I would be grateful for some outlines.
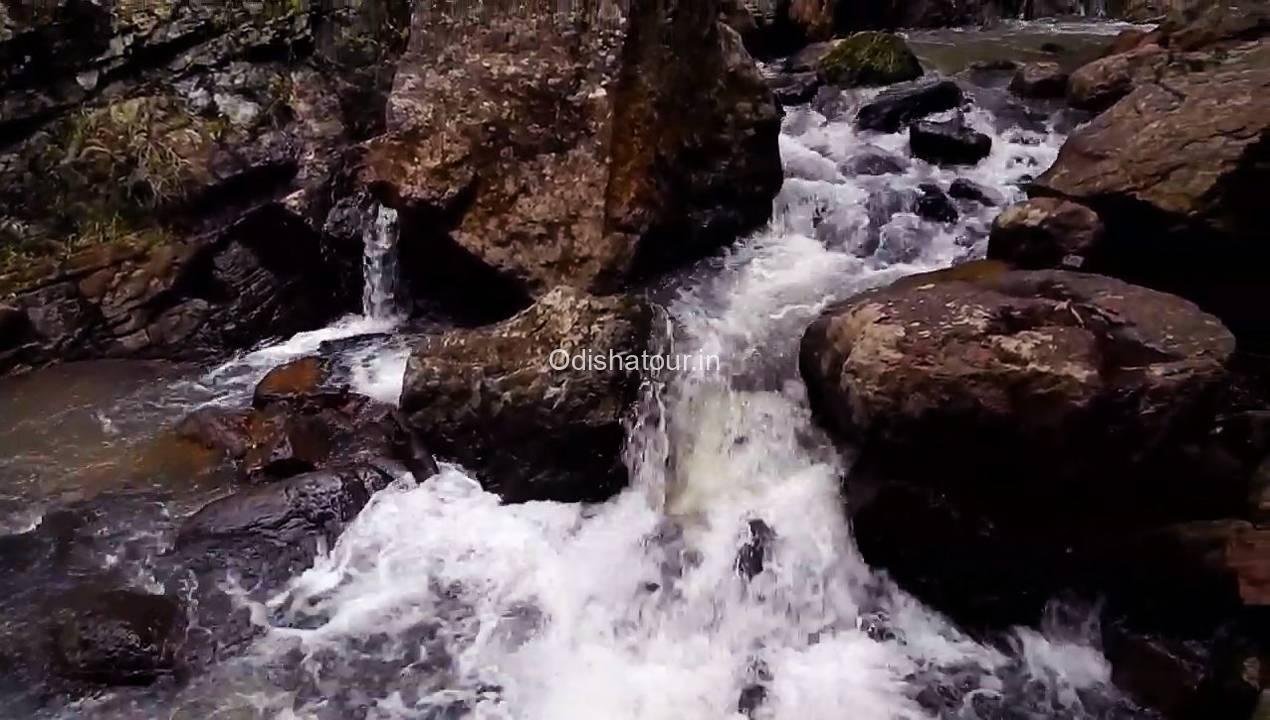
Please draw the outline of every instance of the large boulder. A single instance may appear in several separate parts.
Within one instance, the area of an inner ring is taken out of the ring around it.
[[[1067,89],[1068,76],[1057,62],[1034,62],[1025,64],[1017,70],[1009,85],[1010,91],[1019,96],[1029,98],[1054,98],[1063,97]]]
[[[819,62],[819,72],[827,83],[847,87],[886,85],[913,80],[920,77],[923,71],[920,63],[902,37],[889,33],[868,31],[855,33],[839,41]]]
[[[1103,111],[1131,92],[1138,77],[1148,77],[1164,66],[1168,58],[1166,51],[1156,44],[1148,43],[1094,61],[1082,66],[1072,73],[1068,80],[1067,93],[1068,102],[1074,107],[1093,112]]]
[[[897,132],[908,123],[928,115],[958,107],[963,102],[963,94],[959,86],[951,80],[930,79],[916,81],[889,88],[861,107],[857,114],[856,123],[859,128],[892,133]]]
[[[718,21],[718,0],[676,6],[672,24],[660,2],[635,2],[626,16],[593,18],[582,14],[532,13],[515,17],[478,18],[446,13],[429,2],[416,7],[408,48],[400,63],[388,111],[389,134],[367,143],[359,180],[401,214],[403,271],[408,275],[434,263],[433,254],[455,251],[474,260],[526,295],[539,296],[559,284],[609,292],[635,277],[710,252],[766,221],[782,178],[778,147],[780,109],[736,32]],[[486,285],[463,288],[474,298],[487,293]]]
[[[1062,495],[1064,507],[1096,492],[1105,506],[1131,501],[1135,512],[1148,513],[1149,502],[1135,496],[1142,478],[1134,475],[1169,448],[1176,435],[1211,416],[1213,394],[1224,383],[1235,341],[1222,324],[1183,299],[1103,277],[1060,271],[1010,271],[990,262],[906,280],[829,308],[808,330],[802,342],[801,368],[815,408],[830,427],[859,445],[880,465],[951,491],[966,492],[1011,479],[1005,494],[1032,498]],[[1244,496],[1212,498],[1213,488],[1189,487],[1182,478],[1184,495],[1242,507]],[[1155,498],[1162,503],[1181,501],[1182,494]]]
[[[1107,228],[1099,271],[1183,295],[1220,316],[1250,349],[1270,345],[1270,334],[1260,310],[1270,298],[1266,269],[1270,267],[1270,246],[1265,241],[1261,188],[1270,183],[1270,45],[1264,38],[1270,30],[1270,13],[1263,9],[1232,16],[1212,12],[1196,23],[1162,31],[1160,43],[1168,48],[1168,59],[1146,47],[1131,53],[1155,53],[1133,80],[1131,92],[1070,136],[1053,166],[1034,181],[1031,194],[1071,199],[1096,211]]]
[[[650,309],[641,302],[621,296],[591,297],[571,288],[557,288],[513,318],[493,326],[420,337],[413,351],[406,370],[400,406],[409,424],[439,456],[454,459],[474,471],[483,484],[510,502],[541,499],[574,501],[606,499],[625,484],[626,472],[621,460],[624,416],[634,401],[640,381],[638,367],[630,366],[647,347],[651,320]]]
[[[1242,472],[1205,468],[1189,450],[1221,436],[1220,399],[1230,381],[1228,366],[1235,340],[1219,321],[1185,300],[1109,278],[1063,271],[1019,271],[986,261],[910,278],[828,308],[809,328],[802,342],[800,365],[817,418],[854,449],[857,460],[846,480],[847,505],[859,547],[867,560],[890,571],[907,589],[972,624],[1031,623],[1048,600],[1065,591],[1112,594],[1117,608],[1150,603],[1174,623],[1216,608],[1238,607],[1240,595],[1227,578],[1243,575],[1253,596],[1260,570],[1252,568],[1204,574],[1206,588],[1178,596],[1165,589],[1176,575],[1155,574],[1153,584],[1119,582],[1163,555],[1160,544],[1138,540],[1174,523],[1237,516],[1246,508],[1247,478]]]

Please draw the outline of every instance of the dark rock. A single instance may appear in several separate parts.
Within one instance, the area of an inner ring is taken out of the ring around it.
[[[403,466],[420,481],[436,473],[436,467],[423,442],[403,425],[394,408],[349,391],[344,373],[334,368],[329,360],[308,356],[274,369],[257,386],[252,409],[203,408],[188,415],[174,430],[177,437],[217,453],[224,459],[233,463],[242,478],[255,482],[274,480],[350,462],[368,463],[387,470]]]
[[[748,581],[762,572],[766,561],[770,553],[770,545],[775,539],[775,534],[771,527],[761,520],[756,519],[748,522],[749,538],[737,553],[736,568],[739,575]]]
[[[947,194],[945,194],[939,186],[931,183],[919,185],[920,196],[917,200],[915,206],[916,214],[926,219],[938,222],[947,223],[955,222],[959,216],[959,214]]]
[[[1068,51],[1066,48],[1060,44],[1050,41],[1042,43],[1038,48],[1043,52],[1051,54],[1062,54]]]
[[[974,165],[990,154],[992,142],[989,136],[971,129],[960,118],[943,122],[918,121],[910,125],[910,148],[914,156],[935,164],[946,165]]]
[[[977,203],[989,207],[994,207],[1000,205],[1002,200],[997,192],[991,189],[964,178],[957,178],[950,184],[948,195],[953,198]]]
[[[878,148],[869,148],[864,153],[853,156],[839,165],[839,171],[848,176],[874,176],[903,173],[909,162],[904,158],[887,152]]]
[[[72,680],[110,685],[147,684],[174,670],[185,627],[185,616],[179,604],[173,598],[127,590],[94,591],[90,589],[74,596],[55,612],[51,628],[55,669],[62,676]]]
[[[1019,267],[1034,269],[1063,267],[1078,269],[1096,267],[1096,256],[1104,236],[1103,224],[1097,214],[1083,205],[1053,198],[1037,198],[1007,208],[994,220],[988,248],[988,257],[1008,262]]]
[[[1056,62],[1037,62],[1023,65],[1016,73],[1010,83],[1010,91],[1019,96],[1029,98],[1061,98],[1067,93],[1068,76]]]
[[[908,122],[928,115],[957,107],[963,100],[962,92],[955,82],[948,80],[925,80],[890,88],[880,94],[872,101],[861,107],[856,118],[856,126],[862,129],[896,133]]]
[[[827,83],[845,87],[887,85],[919,78],[923,72],[919,61],[900,36],[882,32],[858,32],[836,42],[835,46],[819,60],[819,72]]]
[[[810,102],[822,85],[822,81],[817,73],[813,71],[783,73],[772,76],[766,83],[777,100],[783,105],[797,105]]]
[[[635,398],[640,374],[624,368],[647,349],[651,318],[648,306],[627,297],[592,297],[573,289],[559,287],[516,316],[495,326],[420,337],[411,354],[404,381],[401,408],[410,427],[436,452],[475,470],[487,487],[511,502],[539,499],[570,501],[606,499],[625,485],[626,473],[619,456],[624,440],[623,415]],[[601,360],[607,365],[611,357],[623,368],[584,366],[586,360]]]
[[[1002,73],[1007,72],[1012,73],[1020,68],[1019,63],[1013,60],[1001,58],[999,59],[985,60],[972,62],[967,69],[974,72],[987,73]]]

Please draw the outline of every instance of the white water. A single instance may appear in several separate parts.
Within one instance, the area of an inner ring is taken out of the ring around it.
[[[363,313],[366,318],[380,320],[389,319],[397,315],[399,310],[396,304],[397,282],[397,252],[398,214],[396,210],[382,205],[376,205],[372,222],[367,223],[364,242],[364,260]]]
[[[838,492],[847,466],[811,422],[794,362],[798,337],[810,318],[830,300],[980,251],[994,208],[969,209],[957,224],[937,226],[906,212],[869,214],[877,198],[961,175],[1017,198],[1014,181],[1053,161],[1061,137],[1014,132],[996,136],[993,154],[976,168],[954,172],[915,161],[902,176],[844,178],[837,164],[870,145],[905,155],[905,136],[861,136],[850,126],[802,108],[788,115],[781,144],[788,177],[769,228],[672,283],[666,299],[674,351],[716,354],[724,362],[721,374],[673,377],[664,386],[647,386],[641,413],[631,423],[631,488],[600,507],[538,502],[506,507],[453,465],[420,486],[407,479],[374,497],[332,550],[257,613],[270,630],[246,657],[222,666],[183,693],[184,708],[215,708],[219,717],[334,718],[477,718],[531,720],[706,720],[742,717],[738,699],[762,685],[752,718],[779,720],[901,720],[936,716],[969,720],[992,717],[993,703],[1020,709],[1020,718],[1093,717],[1081,691],[1105,692],[1110,670],[1082,633],[1019,631],[1005,650],[977,644],[865,565],[854,548]],[[399,390],[405,350],[379,346],[356,351],[359,390],[390,400]],[[747,581],[737,569],[738,551],[749,541],[755,520],[772,530],[762,571]],[[936,710],[921,693],[956,686],[953,705]],[[325,331],[267,352],[289,355],[308,350]],[[987,132],[992,118],[980,112],[968,120]]]

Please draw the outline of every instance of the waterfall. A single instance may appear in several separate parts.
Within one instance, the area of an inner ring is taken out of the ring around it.
[[[370,319],[390,319],[400,311],[396,306],[398,213],[394,209],[380,205],[375,205],[373,221],[367,224],[364,236],[363,272],[364,276],[363,297],[363,314]]]

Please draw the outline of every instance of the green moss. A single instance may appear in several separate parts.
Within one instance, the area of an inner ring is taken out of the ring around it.
[[[923,75],[921,65],[903,39],[896,35],[882,32],[858,32],[840,41],[820,62],[820,73],[827,82],[842,86],[883,85],[914,79]]]

